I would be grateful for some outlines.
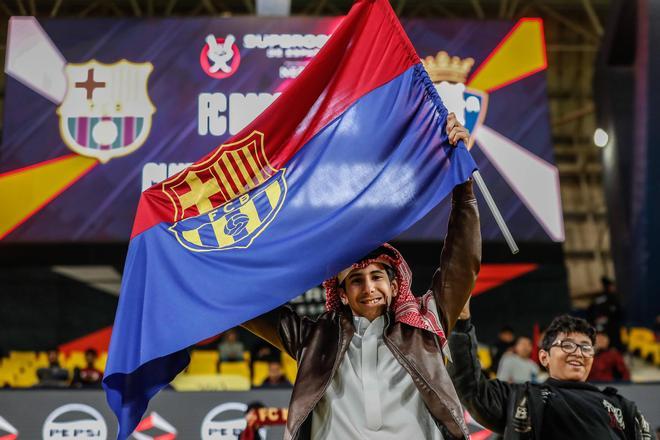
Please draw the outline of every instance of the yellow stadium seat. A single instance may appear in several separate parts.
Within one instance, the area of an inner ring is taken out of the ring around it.
[[[0,367],[0,387],[4,387],[9,384],[10,388],[14,386],[15,377],[14,373],[8,370],[6,370]]]
[[[107,362],[108,353],[105,351],[100,353],[96,361],[95,362],[94,367],[100,371],[103,372],[105,371],[105,367]]]
[[[46,352],[38,352],[36,356],[35,364],[34,364],[37,369],[39,368],[48,367],[49,363],[48,361],[48,357]]]
[[[490,368],[492,364],[492,361],[490,351],[487,347],[483,346],[479,346],[477,352],[477,353],[481,366],[482,369],[486,370]]]
[[[261,385],[268,376],[268,362],[262,361],[255,361],[253,364],[253,375],[252,384],[255,386]]]
[[[84,352],[80,351],[71,351],[65,361],[63,365],[66,369],[72,370],[77,367],[82,369],[86,367],[86,363],[85,356]]]
[[[648,351],[649,344],[655,343],[655,336],[652,330],[647,328],[639,327],[632,327],[629,332],[629,338],[628,347],[629,351],[634,353],[639,352],[640,354],[644,351]]]
[[[15,378],[13,386],[19,388],[28,388],[38,384],[38,380],[35,369],[26,369],[15,375]]]
[[[640,345],[640,356],[644,359],[648,360],[653,363],[655,358],[658,344],[654,341],[650,342],[645,342]]]
[[[629,342],[629,338],[628,329],[625,327],[621,327],[620,330],[620,338],[622,343],[626,346],[627,346]]]
[[[297,368],[297,363],[292,357],[287,354],[283,352],[281,358],[284,371],[285,375],[289,381],[293,384],[295,381],[297,374],[298,366]]]
[[[10,358],[5,358],[2,364],[2,369],[12,374],[16,374],[22,369],[23,369],[28,365],[19,360],[14,359]]]
[[[36,360],[36,353],[33,351],[10,351],[9,355],[9,359],[15,362],[22,364],[27,364],[32,365]]]
[[[170,384],[178,391],[246,391],[250,389],[250,382],[248,378],[240,376],[230,375],[220,375],[216,374],[210,375],[199,375],[179,374]]]
[[[249,379],[250,373],[249,364],[244,361],[242,362],[221,362],[220,367],[220,375],[231,375],[244,377]]]
[[[217,366],[219,355],[217,351],[207,350],[193,350],[191,353],[191,360],[186,373],[193,375],[200,374],[217,374]]]

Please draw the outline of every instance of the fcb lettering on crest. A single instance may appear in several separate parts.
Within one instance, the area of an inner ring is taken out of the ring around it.
[[[147,90],[147,80],[153,68],[152,63],[134,63],[124,60],[111,64],[104,64],[94,60],[81,64],[69,64],[64,68],[67,79],[67,91],[61,106],[56,110],[60,120],[60,131],[62,139],[68,147],[78,154],[96,158],[104,163],[115,157],[123,156],[132,153],[145,143],[150,131],[152,118],[155,108],[149,98]]]
[[[162,190],[174,206],[174,223],[169,229],[176,237],[179,243],[190,250],[200,252],[248,247],[276,216],[284,202],[287,190],[285,177],[286,169],[277,170],[271,166],[265,154],[263,134],[255,131],[242,140],[222,145],[207,160],[191,166],[181,173],[162,183]]]

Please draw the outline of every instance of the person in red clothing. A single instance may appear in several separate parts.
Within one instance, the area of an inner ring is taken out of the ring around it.
[[[610,339],[606,332],[600,330],[596,335],[596,341],[595,345],[596,353],[594,357],[592,368],[588,378],[588,382],[609,382],[630,381],[630,373],[628,368],[624,362],[622,355],[616,348],[610,346]]]
[[[71,385],[72,388],[94,388],[101,389],[101,381],[104,374],[95,367],[95,363],[98,357],[98,352],[94,349],[90,348],[85,351],[86,366],[83,368],[75,367],[73,378]]]

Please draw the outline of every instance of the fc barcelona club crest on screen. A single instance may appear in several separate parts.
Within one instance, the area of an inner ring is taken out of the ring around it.
[[[57,110],[62,139],[69,148],[80,155],[94,157],[104,163],[115,157],[123,156],[133,152],[143,145],[149,134],[155,108],[147,93],[147,80],[153,68],[152,63],[134,63],[124,60],[111,64],[104,64],[92,59],[88,63],[66,65],[67,92],[61,105]]]
[[[287,192],[287,186],[285,178],[286,169],[275,170],[265,156],[263,134],[255,131],[242,140],[222,145],[206,160],[191,167],[163,183],[162,189],[174,206],[174,224],[169,229],[176,237],[180,244],[191,250],[200,252],[249,247],[253,241],[273,220],[282,206]]]

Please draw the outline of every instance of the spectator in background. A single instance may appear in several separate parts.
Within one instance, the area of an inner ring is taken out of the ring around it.
[[[610,346],[609,336],[604,331],[598,331],[596,335],[596,340],[595,347],[596,353],[594,357],[593,365],[587,381],[594,382],[607,382],[630,381],[630,372],[626,365],[620,352],[615,348]]]
[[[77,366],[74,370],[73,379],[71,385],[72,388],[87,388],[100,389],[103,376],[103,373],[97,369],[94,365],[98,357],[98,354],[96,350],[90,348],[86,350],[85,355],[86,366],[81,369]]]
[[[246,429],[239,435],[238,440],[259,440],[268,437],[266,426],[285,425],[288,417],[288,408],[266,407],[260,402],[253,402],[248,404],[245,415],[246,421]]]
[[[250,368],[252,375],[251,380],[255,379],[254,378],[254,362],[279,362],[281,359],[281,352],[269,343],[259,339],[251,346],[250,351],[251,355],[250,360]]]
[[[282,364],[278,361],[270,361],[268,368],[268,376],[262,384],[257,388],[264,389],[283,389],[290,388],[293,386],[285,376],[283,371]]]
[[[495,379],[488,380],[480,371],[475,330],[471,322],[469,300],[448,340],[454,362],[448,363],[448,370],[463,405],[479,424],[499,434],[503,434],[506,440],[541,439],[611,439],[646,440],[652,437],[651,428],[633,402],[619,395],[616,389],[609,387],[602,390],[586,382],[593,362],[595,337],[595,330],[585,320],[565,315],[555,318],[546,331],[539,354],[542,364],[548,371],[550,378],[542,384],[511,384]]]
[[[230,329],[224,333],[222,340],[218,346],[220,361],[224,362],[239,361],[243,361],[245,348],[243,343],[239,340],[238,333],[235,329]]]
[[[59,352],[56,350],[50,350],[48,353],[48,358],[49,366],[37,370],[37,376],[39,381],[36,387],[41,388],[64,388],[68,386],[69,382],[69,375],[68,371],[60,366],[59,359]]]
[[[259,432],[260,425],[258,415],[258,410],[266,406],[261,402],[257,401],[248,404],[245,415],[246,423],[246,427],[241,433],[238,438],[238,440],[261,440],[262,438]]]
[[[601,279],[602,287],[602,293],[595,297],[592,303],[587,310],[587,318],[598,331],[604,331],[609,336],[611,345],[620,350],[624,350],[620,338],[620,331],[622,324],[622,311],[619,299],[613,281],[604,275]]]
[[[490,368],[493,373],[497,372],[501,358],[507,352],[511,350],[514,342],[515,337],[513,329],[509,326],[505,326],[501,328],[498,334],[498,340],[491,349],[491,359],[492,359]]]
[[[539,371],[538,365],[530,358],[532,350],[532,340],[526,336],[519,336],[516,340],[513,346],[513,351],[505,353],[502,357],[497,372],[497,378],[508,383],[521,383],[530,382],[535,383],[538,381]]]

